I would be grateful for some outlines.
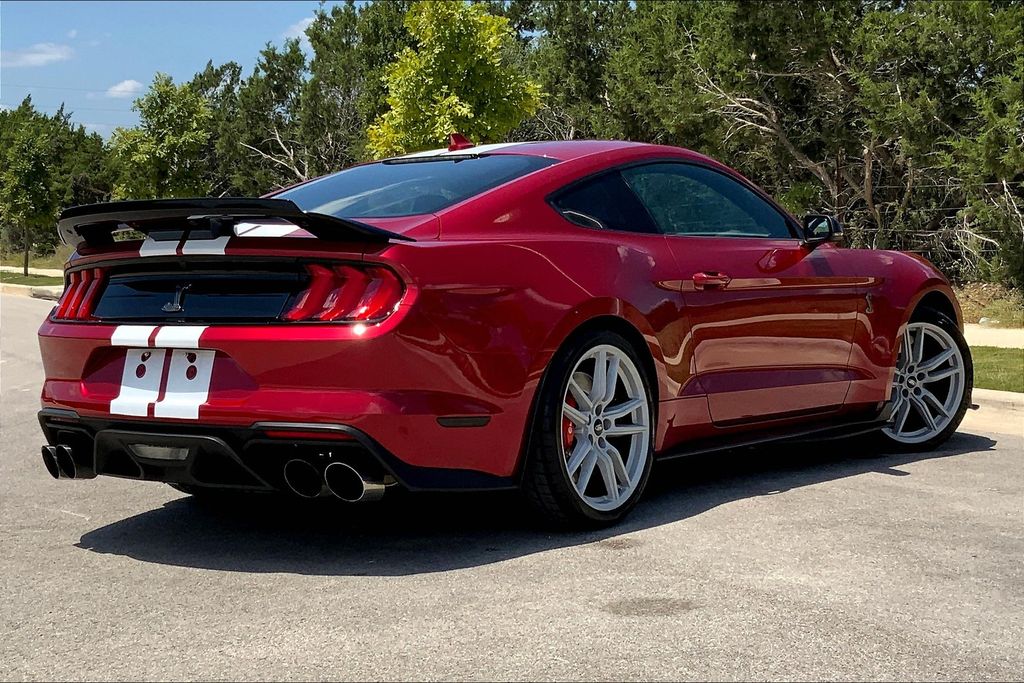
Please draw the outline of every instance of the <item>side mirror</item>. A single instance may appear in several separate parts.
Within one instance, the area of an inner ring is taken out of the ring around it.
[[[843,238],[843,227],[835,216],[816,214],[810,214],[804,217],[803,226],[805,236],[801,245],[812,249],[826,242],[840,243]]]

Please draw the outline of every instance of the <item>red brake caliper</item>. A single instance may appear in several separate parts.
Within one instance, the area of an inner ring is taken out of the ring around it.
[[[566,417],[563,417],[563,442],[566,452],[572,446],[575,438],[575,427],[571,420]],[[571,395],[566,397],[566,403],[572,407],[578,407],[574,398]]]

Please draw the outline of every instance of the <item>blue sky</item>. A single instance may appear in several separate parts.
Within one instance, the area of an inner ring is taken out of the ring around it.
[[[39,109],[51,114],[64,101],[74,121],[106,136],[116,127],[136,124],[138,116],[131,111],[132,101],[150,84],[156,71],[168,73],[177,81],[187,80],[211,59],[217,64],[232,60],[242,64],[245,76],[251,72],[260,49],[268,42],[279,44],[288,36],[299,35],[319,5],[317,1],[161,2],[47,2],[2,0],[0,10],[0,105],[15,108],[28,93]]]

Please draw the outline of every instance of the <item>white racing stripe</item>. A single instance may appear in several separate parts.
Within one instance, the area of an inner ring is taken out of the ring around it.
[[[216,351],[199,349],[200,339],[207,326],[178,326],[122,325],[116,327],[111,337],[111,346],[132,346],[126,352],[119,393],[110,405],[110,414],[146,417],[150,406],[154,406],[154,416],[198,420],[199,408],[208,398]],[[164,367],[167,349],[171,349],[170,362],[165,380]],[[164,395],[160,396],[161,385],[164,385]],[[151,348],[149,341],[151,337],[155,340]]]
[[[192,349],[199,348],[199,341],[202,334],[207,328],[207,326],[162,326],[156,334],[154,346],[162,348],[185,348]]]
[[[115,328],[110,340],[111,346],[123,346],[144,347],[149,346],[149,339],[156,326],[152,325],[120,325]]]
[[[151,346],[159,348],[199,348],[199,339],[208,326],[161,326],[157,332],[154,342]],[[153,325],[120,325],[115,328],[110,340],[111,346],[146,347],[150,346],[149,340],[157,326]]]
[[[227,235],[213,239],[207,240],[187,240],[182,247],[182,255],[224,255],[227,244],[231,236]]]
[[[140,248],[139,253],[139,257],[175,255],[179,241],[177,240],[169,240],[157,241],[147,236]]]
[[[186,240],[182,246],[182,255],[223,255],[228,242],[231,236],[227,235],[213,239],[203,240]],[[176,256],[180,240],[157,240],[147,237],[140,246],[139,257],[166,256]]]
[[[138,416],[145,417],[150,404],[157,400],[163,375],[163,368],[166,351],[161,349],[127,349],[119,395],[110,402],[110,414]]]
[[[212,350],[194,350],[176,349],[172,351],[164,396],[154,404],[154,417],[163,418],[198,419],[200,406],[207,401],[216,352]]]
[[[288,235],[300,229],[298,225],[282,219],[265,219],[258,222],[250,222],[246,221],[240,222],[235,225],[235,235],[242,237],[280,237]]]

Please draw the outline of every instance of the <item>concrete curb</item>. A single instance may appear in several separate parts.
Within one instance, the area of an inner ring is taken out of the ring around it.
[[[63,286],[40,286],[22,285],[7,283],[0,283],[0,293],[19,296],[23,296],[55,301],[58,300],[63,292]]]
[[[1024,348],[1024,329],[1012,328],[992,328],[975,324],[966,324],[964,334],[969,346],[984,346],[1002,348]]]
[[[63,269],[56,269],[34,268],[30,267],[28,270],[30,275],[36,275],[54,277],[64,277],[64,273]],[[0,266],[0,272],[23,273],[23,268],[20,266]]]
[[[972,394],[972,402],[982,408],[992,408],[1017,412],[1024,411],[1024,393],[975,388]]]

